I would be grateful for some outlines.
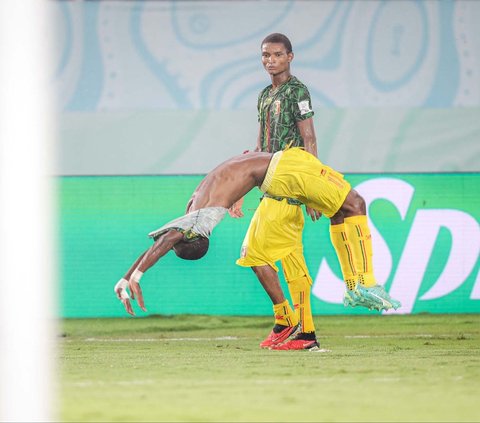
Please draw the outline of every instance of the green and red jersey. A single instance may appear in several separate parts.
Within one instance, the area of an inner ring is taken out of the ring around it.
[[[261,142],[261,151],[272,152],[276,152],[282,150],[289,145],[297,147],[303,147],[304,143],[297,126],[297,122],[311,117],[315,114],[312,109],[310,95],[306,86],[295,77],[293,76],[274,90],[271,84],[261,91],[258,98],[258,119],[262,129]]]

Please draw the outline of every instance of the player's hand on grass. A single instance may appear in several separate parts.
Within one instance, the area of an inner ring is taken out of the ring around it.
[[[307,206],[306,205],[306,210],[307,214],[311,217],[312,221],[316,221],[320,219],[322,215],[323,214],[319,211],[314,209]]]
[[[243,197],[240,199],[231,206],[228,210],[229,215],[234,218],[239,218],[244,216],[242,209],[244,199]]]
[[[118,299],[121,301],[125,308],[128,313],[132,315],[135,315],[130,299],[130,297],[126,289],[129,284],[127,280],[126,279],[122,279],[114,286],[114,291]]]
[[[135,315],[132,304],[131,300],[136,299],[138,304],[143,311],[146,311],[144,303],[143,294],[140,286],[138,282],[128,281],[126,279],[122,279],[114,286],[114,291],[118,299],[121,301],[124,306],[126,311],[131,315]],[[130,296],[127,290],[127,286],[130,291]]]
[[[129,314],[134,316],[135,315],[135,311],[134,313],[133,308],[131,302],[129,298],[125,298],[127,299],[121,299],[121,301],[123,304],[126,310]]]
[[[143,295],[140,285],[138,282],[130,280],[129,283],[129,287],[132,299],[136,299],[137,302],[142,311],[147,311],[145,307]]]

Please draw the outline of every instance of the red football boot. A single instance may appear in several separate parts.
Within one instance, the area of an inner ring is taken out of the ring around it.
[[[266,339],[260,343],[260,347],[268,349],[276,345],[280,344],[286,340],[290,337],[295,335],[301,326],[298,324],[294,326],[285,326],[276,324],[273,329]]]
[[[315,350],[319,349],[319,344],[316,338],[314,333],[312,334],[300,333],[294,337],[289,339],[285,342],[280,344],[270,346],[270,350]]]

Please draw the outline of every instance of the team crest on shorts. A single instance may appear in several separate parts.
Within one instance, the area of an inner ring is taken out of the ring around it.
[[[241,255],[240,253],[241,258],[245,258],[247,254],[247,251],[248,247],[244,245],[243,247],[242,245],[241,251]]]

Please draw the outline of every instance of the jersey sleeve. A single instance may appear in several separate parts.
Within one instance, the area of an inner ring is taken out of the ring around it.
[[[305,120],[313,116],[314,112],[312,108],[311,99],[309,92],[306,86],[302,85],[295,87],[293,98],[292,107],[292,111],[294,115],[297,122],[300,121]]]
[[[266,87],[259,93],[257,101],[257,119],[260,124],[261,121],[261,109],[264,95],[266,91],[270,87]]]
[[[260,110],[260,106],[261,102],[262,92],[260,92],[257,99],[257,119],[259,123],[260,121],[260,114],[261,116]]]

